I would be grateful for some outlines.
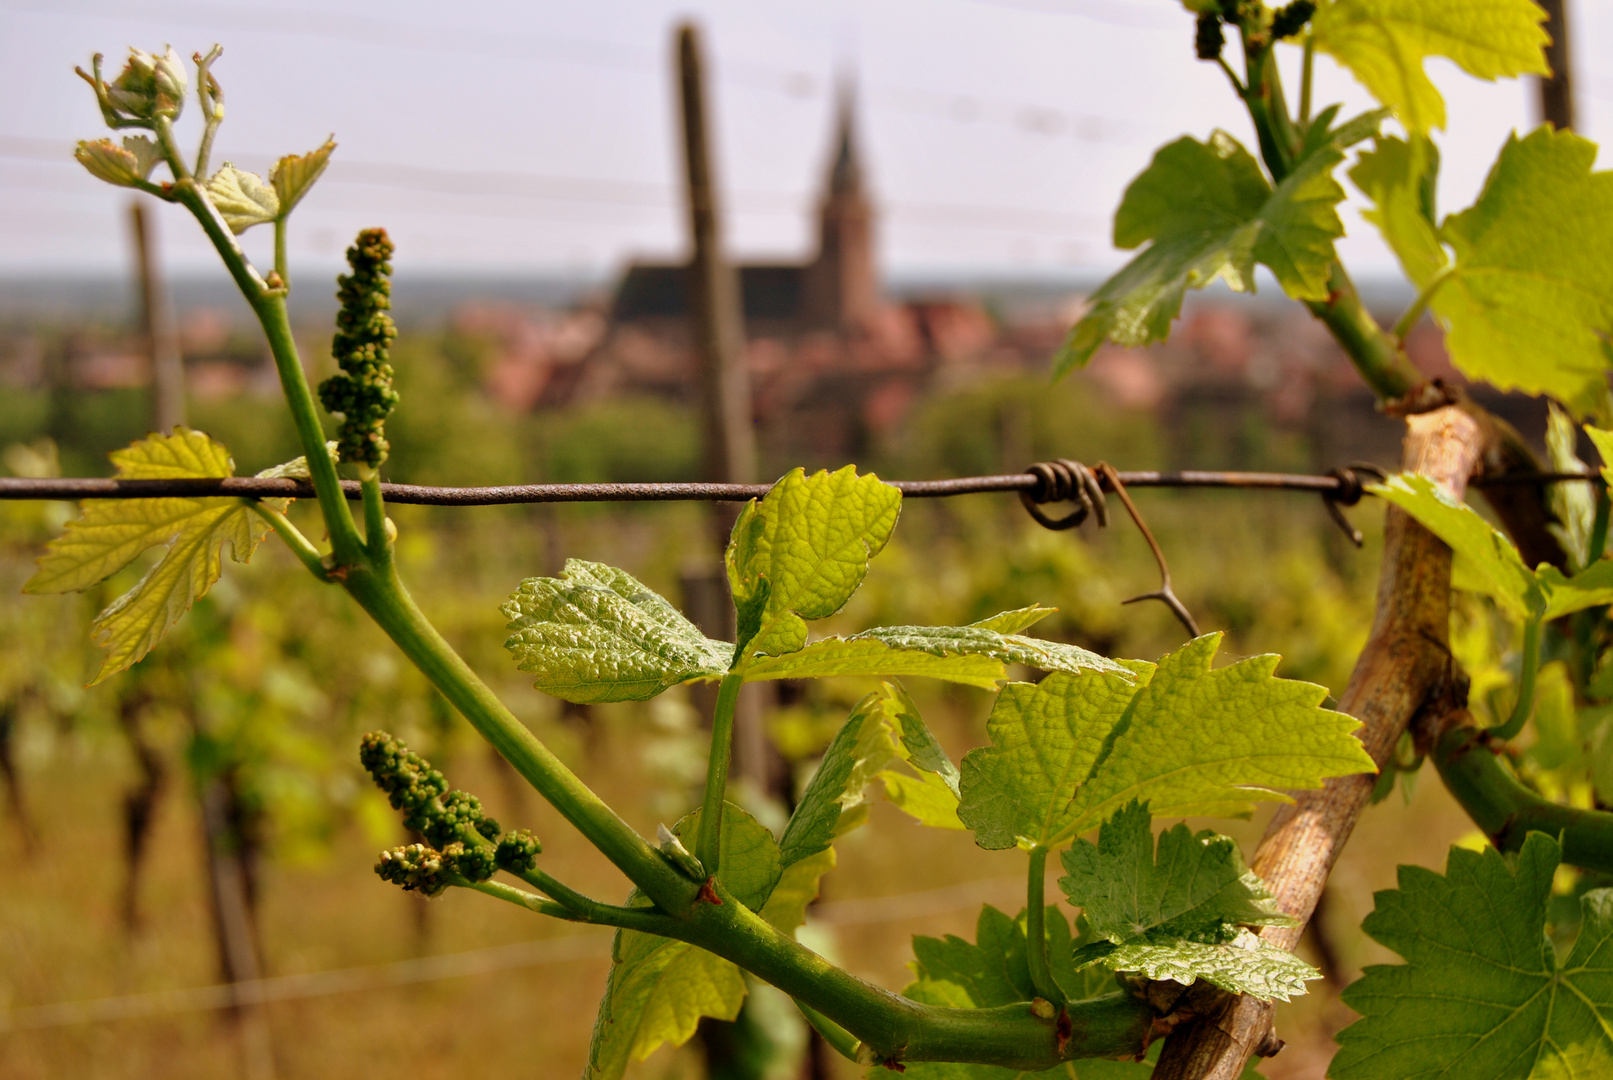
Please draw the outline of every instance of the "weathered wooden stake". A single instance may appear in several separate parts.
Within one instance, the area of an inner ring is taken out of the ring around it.
[[[1548,16],[1546,27],[1552,42],[1546,47],[1546,58],[1553,75],[1539,80],[1540,112],[1542,121],[1551,122],[1557,130],[1571,130],[1574,126],[1574,106],[1572,92],[1570,46],[1570,35],[1566,20],[1567,0],[1537,0]]]
[[[186,421],[185,378],[174,313],[157,261],[154,224],[143,201],[137,198],[130,206],[141,300],[141,329],[145,336],[152,369],[152,418],[154,429],[165,434]]]

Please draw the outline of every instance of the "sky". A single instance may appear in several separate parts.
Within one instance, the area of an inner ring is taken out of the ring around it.
[[[878,260],[891,275],[1096,276],[1125,261],[1109,242],[1109,220],[1126,186],[1163,142],[1224,128],[1252,147],[1250,125],[1218,68],[1192,57],[1193,21],[1176,0],[470,0],[451,5],[414,0],[297,2],[60,0],[0,0],[0,57],[10,101],[0,113],[0,274],[120,273],[129,267],[128,192],[94,180],[69,157],[76,140],[106,135],[89,88],[71,73],[99,50],[115,75],[128,45],[193,54],[219,41],[226,51],[214,68],[228,102],[213,158],[263,173],[280,154],[311,150],[333,131],[339,145],[332,167],[291,220],[291,266],[328,272],[358,229],[384,224],[397,242],[399,271],[610,275],[632,258],[679,258],[686,246],[672,66],[674,28],[685,18],[700,25],[708,63],[726,248],[737,259],[801,259],[812,249],[813,207],[828,162],[836,80],[855,80],[860,147],[878,209]],[[1480,83],[1441,59],[1428,65],[1448,104],[1439,205],[1444,213],[1471,203],[1507,132],[1534,126],[1536,89],[1529,80]],[[1570,0],[1579,132],[1599,142],[1613,134],[1613,3]],[[177,274],[214,264],[200,230],[176,207],[161,207],[158,228],[164,263]],[[1360,278],[1389,277],[1395,266],[1351,196],[1340,253]],[[1318,57],[1315,100],[1358,112],[1372,103],[1347,73]],[[267,261],[267,226],[245,236],[248,251]],[[180,125],[187,145],[196,137],[194,99]],[[1298,49],[1284,48],[1284,66],[1297,86]]]

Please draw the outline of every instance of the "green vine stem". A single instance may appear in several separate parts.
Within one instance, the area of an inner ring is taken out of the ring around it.
[[[1032,986],[1038,996],[1055,1004],[1063,1004],[1064,996],[1051,976],[1047,951],[1044,899],[1045,873],[1049,847],[1037,844],[1030,847],[1027,886],[1027,960]]]
[[[1398,342],[1403,343],[1427,309],[1437,291],[1455,272],[1455,263],[1448,265],[1433,275],[1420,291],[1413,302],[1396,322],[1391,332],[1394,339]]]
[[[324,583],[330,580],[320,554],[317,549],[284,514],[258,500],[249,500],[248,504],[252,510],[265,520],[293,553],[314,576]]]
[[[667,913],[689,908],[699,887],[679,873],[569,769],[519,721],[430,624],[391,569],[379,571],[366,563],[348,569],[342,584],[411,661],[500,754],[580,832]]]
[[[738,695],[743,683],[742,677],[736,674],[728,674],[720,681],[713,719],[708,767],[694,853],[708,875],[715,875],[719,867],[722,818],[732,751],[732,739]]]
[[[1541,831],[1561,838],[1564,861],[1585,869],[1613,874],[1613,813],[1565,806],[1549,801],[1523,785],[1494,751],[1485,732],[1473,726],[1464,710],[1451,717],[1458,722],[1440,735],[1431,756],[1444,783],[1469,816],[1500,851],[1518,851],[1529,831]]]
[[[1488,730],[1490,739],[1505,741],[1515,738],[1522,730],[1533,710],[1536,678],[1539,665],[1541,626],[1540,619],[1531,619],[1524,625],[1518,696],[1512,713],[1505,722]]]

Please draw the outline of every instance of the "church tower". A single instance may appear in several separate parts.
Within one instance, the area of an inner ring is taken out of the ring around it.
[[[879,286],[874,267],[872,226],[873,210],[866,194],[854,131],[854,94],[844,85],[838,94],[836,135],[827,189],[820,206],[820,243],[817,259],[806,268],[804,305],[807,321],[814,326],[850,331],[871,321],[880,305]]]

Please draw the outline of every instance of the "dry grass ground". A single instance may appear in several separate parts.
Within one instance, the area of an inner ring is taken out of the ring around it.
[[[7,1009],[203,986],[216,981],[193,807],[184,793],[172,789],[162,807],[144,901],[147,925],[133,941],[125,939],[116,914],[122,867],[118,846],[122,779],[106,752],[64,744],[32,778],[31,802],[50,809],[40,849],[30,860],[9,828],[0,837],[0,992]],[[275,1002],[267,1006],[278,1075],[284,1079],[403,1074],[423,1080],[477,1073],[544,1078],[578,1075],[607,966],[605,934],[585,930],[593,955],[501,971]],[[355,825],[338,836],[328,856],[315,865],[267,868],[261,899],[264,945],[271,977],[392,963],[425,954],[447,954],[579,933],[478,895],[454,893],[429,904],[384,886],[368,871],[376,844]],[[980,852],[967,834],[918,829],[888,807],[877,806],[870,825],[841,841],[841,869],[825,883],[826,903],[889,897],[979,881],[981,889],[967,906],[932,897],[926,913],[888,919],[864,905],[828,909],[826,934],[838,959],[858,974],[896,988],[905,983],[911,933],[971,935],[980,898],[1013,910],[1019,902],[1018,854]],[[196,1078],[238,1075],[237,1047],[225,1013],[192,1011],[0,1033],[0,1076],[22,1080]],[[1390,887],[1399,861],[1441,866],[1446,847],[1470,828],[1436,783],[1424,783],[1408,809],[1398,794],[1370,812],[1333,881],[1327,927],[1348,978],[1385,955],[1355,930],[1376,889]],[[555,874],[605,897],[622,892],[621,880],[530,795],[510,806],[511,791],[489,758],[469,750],[454,761],[450,779],[480,793],[503,820],[533,825],[546,839],[545,863]],[[1349,1018],[1328,986],[1316,984],[1318,992],[1284,1009],[1282,1031],[1290,1047],[1264,1069],[1272,1078],[1320,1077],[1331,1050],[1331,1033]],[[640,796],[649,790],[631,741],[608,721],[603,736],[575,761],[642,830],[655,825]],[[952,699],[961,708],[931,707],[930,714],[955,754],[981,741],[983,702]],[[635,1070],[640,1077],[699,1076],[693,1054],[662,1051]],[[1250,845],[1259,832],[1259,820],[1231,825]]]

